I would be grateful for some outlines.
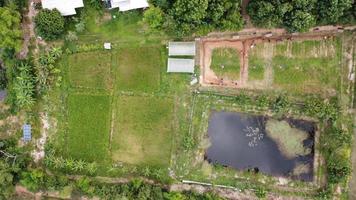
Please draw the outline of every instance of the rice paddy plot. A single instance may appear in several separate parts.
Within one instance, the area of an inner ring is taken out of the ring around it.
[[[69,79],[71,86],[76,87],[80,87],[98,89],[107,89],[111,88],[112,82],[111,73],[112,59],[111,52],[99,51],[92,52],[80,53],[69,56],[68,60],[69,70],[68,68],[69,75]]]
[[[123,48],[118,50],[116,54],[116,61],[117,65],[115,70],[117,71],[117,79],[116,83],[119,90],[124,91],[129,91],[152,92],[158,90],[160,85],[160,73],[163,65],[160,46],[156,46],[154,47]]]
[[[91,162],[104,162],[108,159],[108,154],[110,126],[110,100],[109,96],[103,95],[91,96],[93,95],[75,94],[70,94],[68,98],[68,132],[66,138],[67,156],[76,159],[82,159]]]
[[[172,131],[173,109],[173,99],[153,97],[127,96],[120,96],[116,104],[117,108],[114,131],[112,142],[112,156],[114,161],[137,165],[148,165],[152,166],[167,167],[169,164],[171,152]]]

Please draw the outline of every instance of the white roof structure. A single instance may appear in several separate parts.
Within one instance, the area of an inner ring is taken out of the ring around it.
[[[194,66],[195,64],[194,59],[190,59],[172,58],[168,58],[168,65],[167,72],[178,73],[194,73]]]
[[[110,0],[111,6],[111,8],[119,8],[120,11],[126,11],[136,9],[149,7],[147,0]]]
[[[61,14],[63,16],[75,15],[76,13],[75,7],[76,8],[84,7],[83,0],[42,0],[42,7],[45,9],[49,9],[51,10],[56,8]]]
[[[169,56],[195,56],[196,52],[195,42],[169,42]]]

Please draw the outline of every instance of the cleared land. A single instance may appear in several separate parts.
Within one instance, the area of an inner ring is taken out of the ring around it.
[[[69,74],[70,84],[74,87],[80,87],[100,89],[108,89],[112,86],[111,72],[111,68],[112,64],[111,60],[111,52],[97,51],[96,52],[80,53],[69,56],[68,61],[69,67],[68,72],[69,70]]]
[[[147,164],[155,166],[168,166],[171,153],[172,130],[173,110],[173,101],[170,99],[153,97],[125,96],[121,96],[116,103],[118,108],[117,110],[116,117],[115,129],[112,141],[112,155],[114,161],[120,161],[125,163],[138,165]]]
[[[225,78],[232,80],[239,80],[240,78],[240,55],[236,49],[230,48],[216,48],[215,50],[214,48],[212,55],[211,68],[215,73],[218,77]]]
[[[108,158],[109,137],[110,129],[110,100],[109,96],[99,95],[94,96],[81,94],[70,94],[68,100],[68,125],[67,142],[66,147],[67,147],[69,156],[77,159],[81,159],[92,162],[94,161],[101,162]]]

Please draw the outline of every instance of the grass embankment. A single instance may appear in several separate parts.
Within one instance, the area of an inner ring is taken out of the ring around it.
[[[216,48],[215,50],[214,48],[212,55],[211,68],[219,78],[223,78],[231,80],[239,80],[240,78],[240,54],[239,54],[237,49],[231,48]]]

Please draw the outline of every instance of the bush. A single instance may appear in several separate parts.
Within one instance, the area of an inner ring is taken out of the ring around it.
[[[64,18],[61,16],[60,12],[56,9],[50,10],[48,9],[44,9],[39,12],[35,18],[36,29],[39,35],[45,39],[47,40],[51,40],[58,39],[63,34],[64,30]]]
[[[161,9],[157,7],[152,6],[147,10],[145,11],[143,21],[145,23],[149,26],[151,30],[155,30],[156,31],[161,29],[163,25],[164,19],[164,15]]]
[[[43,172],[39,170],[32,170],[28,172],[24,172],[21,174],[21,178],[20,182],[23,186],[32,191],[36,191],[40,189],[44,184],[44,176],[45,176]]]

